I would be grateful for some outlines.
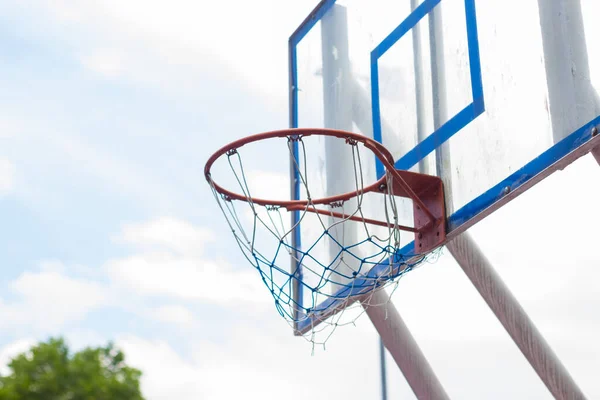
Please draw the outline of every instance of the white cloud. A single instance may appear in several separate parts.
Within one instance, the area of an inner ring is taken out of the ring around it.
[[[206,244],[214,241],[214,233],[206,228],[197,227],[185,221],[168,217],[162,217],[142,223],[131,223],[123,225],[121,233],[115,237],[117,241],[145,248],[157,249],[167,249],[180,254],[191,255],[198,255],[202,253]]]
[[[224,262],[217,263],[199,258],[180,257],[165,253],[147,253],[106,262],[105,267],[113,283],[119,287],[131,290],[140,295],[151,296],[168,296],[182,299],[203,301],[210,303],[225,305],[241,302],[248,304],[262,303],[266,299],[263,295],[264,289],[257,273],[250,269],[243,271],[234,271]]]
[[[108,78],[113,78],[119,76],[123,71],[123,56],[116,50],[98,49],[81,57],[81,63],[90,70],[100,75],[102,75]]]
[[[259,324],[245,322],[224,331],[218,342],[213,342],[200,338],[179,345],[186,348],[182,351],[176,351],[171,343],[161,340],[150,340],[130,335],[121,337],[116,343],[125,351],[128,363],[141,369],[144,373],[142,380],[142,389],[149,399],[230,399],[244,397],[267,399],[280,399],[283,392],[288,399],[305,399],[308,395],[318,399],[333,398],[364,398],[369,396],[377,386],[378,374],[372,371],[377,368],[376,353],[377,343],[372,331],[367,334],[353,329],[347,330],[327,352],[317,351],[315,356],[311,357],[311,347],[302,339],[295,337],[286,329],[281,329],[278,319],[266,319]],[[361,385],[342,384],[350,375],[361,380]],[[348,368],[339,368],[344,364]]]
[[[100,284],[87,280],[72,278],[62,273],[50,270],[43,270],[39,272],[24,272],[16,279],[8,284],[16,299],[9,302],[0,300],[0,317],[5,327],[12,327],[18,330],[53,331],[61,329],[66,323],[82,319],[87,313],[110,303],[110,297],[107,289]]]
[[[50,299],[55,305],[72,305],[73,299],[78,299],[77,303],[81,306],[91,306],[104,302],[106,298],[106,294],[101,286],[95,283],[88,281],[75,279],[53,271],[46,271],[37,273],[29,272],[25,272],[10,284],[11,289],[17,294],[26,298],[33,302],[41,304],[44,303]],[[82,292],[86,295],[81,296]]]
[[[167,342],[160,340],[148,340],[132,336],[128,336],[121,339],[116,343],[125,351],[127,363],[143,371],[141,390],[151,400],[166,399],[193,399],[204,398],[202,387],[207,384],[208,379],[195,365],[182,359],[171,347]]]
[[[163,322],[170,324],[175,324],[181,326],[189,326],[194,322],[195,318],[194,314],[187,308],[183,306],[179,305],[164,305],[150,310],[149,314],[148,316],[157,320]]]
[[[165,188],[165,183],[156,180],[152,173],[143,166],[118,157],[113,153],[105,152],[85,141],[80,137],[63,135],[57,132],[48,144],[52,148],[56,149],[65,157],[73,162],[71,165],[75,165],[82,170],[89,173],[90,177],[98,179],[120,195],[132,196],[142,204],[152,204],[156,207],[164,208],[164,205],[180,204],[181,199],[185,197],[173,187]]]
[[[65,274],[66,270],[66,266],[61,262],[57,260],[44,260],[39,263],[39,267],[42,272],[62,274]]]
[[[104,267],[115,286],[129,290],[143,296],[167,296],[175,298],[200,301],[222,305],[238,304],[263,304],[268,297],[258,274],[249,267],[241,271],[233,270],[227,262],[209,259],[202,255],[203,245],[213,240],[214,234],[207,230],[180,220],[168,218],[160,218],[143,223],[125,225],[116,239],[143,249],[142,253],[108,261]]]
[[[267,199],[286,200],[290,199],[290,183],[289,174],[280,172],[253,170],[247,173],[247,179],[250,190],[253,197],[263,198]]]
[[[24,129],[25,121],[16,116],[11,112],[14,110],[2,110],[0,113],[0,139],[12,139],[18,137],[22,133]],[[2,142],[3,145],[6,142]]]
[[[11,359],[20,354],[27,351],[35,342],[32,338],[22,338],[10,343],[9,343],[0,349],[0,375],[5,375],[9,373],[7,365],[10,363]]]
[[[12,191],[14,186],[14,182],[15,168],[13,164],[7,159],[0,158],[0,196],[8,193]]]
[[[134,0],[126,2],[111,0],[100,2],[86,0],[78,2],[60,1],[45,1],[45,10],[59,25],[65,40],[79,44],[82,49],[92,50],[81,58],[83,66],[101,75],[112,74],[117,70],[133,80],[151,80],[160,85],[179,83],[178,74],[171,68],[175,66],[178,72],[189,76],[199,71],[223,78],[240,77],[246,85],[276,104],[280,104],[287,97],[287,42],[290,35],[314,6],[308,2],[284,2],[273,0],[242,1],[205,3],[186,0],[178,0],[168,3]],[[119,54],[143,52],[147,62],[141,63],[114,57],[114,50]],[[109,43],[111,47],[110,57],[105,52],[100,56],[97,52],[103,52]]]

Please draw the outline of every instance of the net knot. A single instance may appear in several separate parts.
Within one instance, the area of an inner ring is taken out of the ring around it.
[[[333,202],[329,203],[329,206],[333,208],[339,208],[343,207],[344,201],[336,201],[338,202]]]
[[[302,140],[302,136],[304,135],[295,134],[293,135],[288,136],[288,142],[298,142]]]
[[[357,140],[349,137],[348,136],[345,140],[347,144],[349,144],[353,146],[356,146],[358,142]]]

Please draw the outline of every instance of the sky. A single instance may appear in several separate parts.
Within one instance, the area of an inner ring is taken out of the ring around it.
[[[366,316],[338,330],[323,350],[292,334],[258,277],[237,251],[202,173],[206,158],[221,145],[249,134],[288,127],[287,39],[316,3],[312,1],[256,0],[252,2],[37,0],[4,0],[0,6],[0,241],[0,371],[11,356],[52,335],[64,335],[74,349],[115,341],[125,352],[128,362],[143,371],[142,390],[148,399],[233,399],[241,396],[260,399],[350,399],[379,398],[378,336]],[[471,229],[471,233],[588,397],[600,398],[597,372],[600,368],[599,261],[596,238],[599,166],[589,154],[551,177]],[[446,250],[437,262],[423,266],[402,279],[392,299],[451,397],[463,399],[551,398],[548,392]],[[257,161],[262,174],[287,185],[287,158],[278,155]],[[415,398],[388,355],[389,398]]]

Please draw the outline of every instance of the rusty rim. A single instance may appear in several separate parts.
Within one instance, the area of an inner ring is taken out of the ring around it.
[[[307,200],[282,200],[264,199],[245,196],[229,190],[219,185],[212,179],[210,170],[215,161],[220,157],[227,154],[231,154],[246,144],[273,138],[286,138],[292,141],[297,141],[304,137],[320,135],[334,137],[345,140],[350,145],[361,143],[379,159],[385,167],[387,172],[391,172],[399,180],[404,181],[395,171],[392,155],[383,145],[376,141],[360,134],[338,130],[319,128],[296,128],[268,132],[252,135],[233,142],[217,150],[208,160],[204,169],[205,177],[218,193],[222,194],[227,199],[234,199],[253,203],[265,206],[277,206],[292,209],[304,208],[309,205],[326,205],[350,199],[364,193],[375,191],[379,191],[379,186],[385,183],[386,177],[384,176],[376,182],[360,190],[322,198]]]

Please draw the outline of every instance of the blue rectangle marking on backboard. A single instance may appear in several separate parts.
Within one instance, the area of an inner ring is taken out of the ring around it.
[[[426,0],[421,4],[405,19],[373,50],[371,54],[375,56],[375,58],[379,58],[397,42],[401,38],[408,32],[416,26],[420,20],[428,14],[441,0]]]
[[[465,5],[467,40],[469,58],[470,80],[472,96],[472,102],[432,133],[424,140],[396,161],[395,165],[397,169],[409,169],[436,149],[483,113],[484,107],[483,89],[475,4],[473,0],[465,0]],[[378,61],[384,54],[419,22],[424,16],[429,14],[442,0],[426,0],[418,7],[371,52],[371,94],[373,114],[373,138],[383,144],[381,122],[381,116],[379,96]],[[376,167],[377,177],[381,178],[386,172],[380,160],[376,160]]]
[[[411,30],[442,0],[426,0],[421,4],[391,32],[371,53],[371,92],[372,108],[373,138],[378,142],[383,143],[382,138],[381,113],[380,105],[378,60],[382,56],[407,33]],[[385,174],[385,169],[382,163],[376,158],[376,174],[379,179]],[[417,150],[422,152],[422,147]],[[417,151],[413,154],[420,154]]]
[[[471,82],[473,104],[476,106],[474,110],[477,115],[481,114],[485,109],[482,77],[481,62],[479,48],[479,40],[475,4],[475,0],[465,0],[465,8],[467,32],[467,38],[469,58],[469,63]]]

